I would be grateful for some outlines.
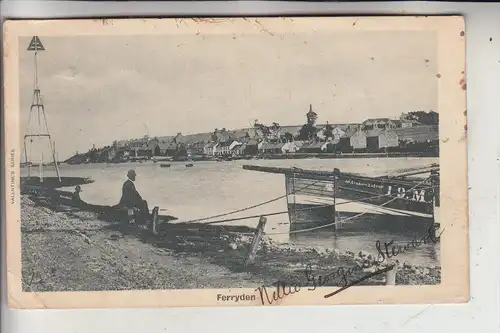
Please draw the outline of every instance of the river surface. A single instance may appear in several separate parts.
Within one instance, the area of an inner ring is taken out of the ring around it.
[[[357,158],[349,159],[258,160],[218,162],[195,162],[194,167],[187,168],[183,162],[172,162],[170,168],[161,168],[159,163],[154,164],[150,161],[142,163],[60,165],[61,176],[90,177],[95,182],[83,186],[81,196],[84,201],[95,204],[112,205],[118,203],[121,195],[121,187],[130,168],[137,172],[136,188],[152,209],[155,205],[160,207],[160,214],[176,216],[180,222],[222,214],[258,204],[285,195],[285,175],[243,170],[242,165],[247,164],[282,167],[295,167],[318,170],[332,170],[337,167],[342,171],[364,174],[370,176],[380,175],[398,169],[423,166],[438,162],[438,158],[374,158],[366,159]],[[265,231],[276,241],[296,245],[356,252],[365,251],[376,254],[375,242],[379,239],[382,243],[394,240],[395,244],[404,244],[414,238],[425,236],[424,234],[417,235],[413,232],[397,232],[384,230],[332,231],[323,230],[289,236],[288,214],[269,216]],[[426,244],[398,256],[398,259],[415,264],[424,264],[439,265],[439,244]],[[278,212],[287,212],[286,197],[274,202],[238,213],[218,218],[204,220],[204,222]],[[255,227],[258,222],[258,216],[247,220],[224,222],[219,224],[245,225]],[[50,176],[55,175],[55,171],[46,170],[43,175]],[[21,171],[24,175],[27,170]]]

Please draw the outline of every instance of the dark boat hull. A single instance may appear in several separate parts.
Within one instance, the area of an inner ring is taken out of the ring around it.
[[[44,177],[42,182],[39,177],[24,177],[24,176],[20,178],[21,189],[30,187],[37,188],[55,189],[65,187],[88,184],[94,182],[90,178],[76,177],[61,177],[60,179],[57,177]]]
[[[388,178],[373,178],[347,174],[339,174],[334,177],[305,177],[298,175],[290,174],[286,174],[286,187],[287,195],[292,195],[303,198],[310,198],[310,202],[317,200],[318,204],[331,201],[332,205],[335,200],[356,202],[362,204],[382,207],[388,211],[394,211],[395,213],[406,214],[424,217],[432,217],[434,210],[434,206],[439,203],[435,200],[435,185],[429,179],[411,181]]]
[[[439,225],[431,218],[426,217],[376,213],[367,211],[361,212],[346,211],[341,208],[335,211],[330,207],[323,207],[316,205],[297,203],[299,204],[289,204],[288,207],[290,214],[290,231],[301,231],[320,232],[324,230],[350,232],[348,231],[378,232],[383,231],[391,233],[406,233],[410,231],[419,234],[426,231],[431,225]]]
[[[73,192],[44,187],[29,185],[21,185],[21,194],[30,195],[33,200],[41,202],[55,211],[62,211],[60,212],[71,210],[91,212],[97,214],[99,219],[109,222],[122,222],[129,221],[128,212],[118,208],[118,205],[112,206],[91,204],[81,200],[77,200],[73,199]],[[162,223],[178,219],[176,217],[168,215],[158,215],[158,222]]]
[[[404,170],[399,170],[396,176],[370,177],[341,172],[337,169],[332,171],[308,170],[297,168],[285,168],[249,165],[244,165],[243,169],[248,170],[285,175],[285,183],[290,225],[290,230],[314,229],[320,226],[331,225],[336,227],[349,228],[361,223],[364,231],[373,226],[379,225],[407,227],[407,223],[420,229],[425,228],[429,225],[439,225],[440,188],[439,179],[439,165],[435,164],[429,166]],[[318,219],[314,217],[315,213],[308,217],[298,218],[297,213],[303,210],[310,210],[312,206],[317,212],[324,211]],[[422,178],[409,178],[420,174]]]

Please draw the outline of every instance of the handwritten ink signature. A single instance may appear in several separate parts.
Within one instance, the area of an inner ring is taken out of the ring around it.
[[[260,299],[264,306],[266,300],[268,304],[272,304],[275,301],[282,299],[286,296],[299,292],[301,289],[301,283],[288,283],[279,281],[273,284],[277,287],[272,293],[272,297],[271,298],[266,287],[264,286],[259,287],[255,290],[259,292]],[[265,300],[264,298],[265,295]]]
[[[259,292],[260,298],[263,305],[267,303],[271,304],[286,296],[294,294],[300,291],[304,287],[308,287],[307,290],[312,291],[338,278],[335,284],[341,285],[341,288],[324,296],[326,298],[331,297],[363,281],[394,269],[395,265],[390,265],[363,276],[353,281],[349,282],[349,277],[363,272],[364,269],[372,268],[373,266],[382,264],[388,259],[393,258],[407,251],[411,248],[417,248],[430,242],[435,243],[439,242],[444,229],[436,237],[435,232],[438,226],[432,226],[428,228],[426,235],[420,238],[416,238],[404,245],[394,245],[394,239],[389,242],[384,242],[383,249],[381,240],[377,240],[375,246],[377,250],[378,254],[377,258],[365,258],[361,264],[348,268],[344,267],[340,267],[325,275],[314,275],[312,265],[308,264],[304,271],[305,281],[304,285],[301,281],[290,283],[279,281],[273,284],[277,288],[271,292],[264,286],[259,287],[255,290]]]
[[[376,247],[378,254],[378,258],[375,260],[365,259],[360,268],[370,268],[377,264],[381,264],[388,259],[395,257],[409,250],[411,247],[416,248],[420,247],[422,243],[427,244],[428,242],[437,243],[440,241],[441,236],[445,229],[443,229],[436,237],[435,232],[439,227],[437,225],[433,225],[428,228],[426,235],[418,239],[414,239],[403,246],[391,246],[394,244],[394,240],[388,242],[384,242],[385,252],[381,250],[381,244],[380,240],[377,240]],[[346,289],[367,279],[394,269],[394,264],[387,267],[378,270],[350,283],[344,283],[344,286],[334,292],[325,295],[325,299],[337,294]],[[389,253],[389,247],[391,247],[391,253]]]
[[[411,248],[416,248],[420,247],[422,243],[427,244],[429,241],[435,244],[439,242],[441,236],[445,229],[440,232],[439,235],[435,236],[435,232],[439,227],[434,225],[429,227],[426,235],[418,239],[413,239],[409,242],[403,246],[393,246],[394,240],[389,241],[391,242],[384,242],[385,253],[381,248],[381,242],[378,240],[376,243],[376,248],[380,258],[382,258],[382,263],[387,259],[394,257],[407,251]],[[392,250],[389,253],[389,248]]]
[[[384,273],[393,269],[395,265],[391,265],[383,269],[376,270],[375,272],[369,274],[362,277],[361,278],[351,282],[339,289],[335,291],[324,296],[324,298],[328,298],[333,296],[341,292],[350,287],[358,284],[365,280],[366,280],[377,275]]]
[[[326,284],[337,277],[341,280],[336,282],[342,285],[346,285],[349,283],[348,276],[354,274],[357,270],[361,271],[363,269],[357,265],[349,268],[341,267],[338,268],[326,275],[320,275],[316,276],[313,272],[312,267],[309,263],[304,271],[307,282],[308,290],[312,291],[319,287],[326,285]]]

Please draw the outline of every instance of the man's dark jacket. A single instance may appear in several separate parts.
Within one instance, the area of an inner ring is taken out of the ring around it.
[[[138,207],[142,206],[143,202],[143,200],[139,193],[137,191],[133,182],[129,179],[128,180],[124,182],[122,189],[122,196],[119,205],[122,205],[128,207]]]

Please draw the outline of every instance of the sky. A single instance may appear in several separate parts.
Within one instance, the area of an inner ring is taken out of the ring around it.
[[[275,36],[262,32],[242,35],[222,34],[217,35],[113,36],[41,37],[45,50],[38,55],[39,82],[51,135],[56,142],[59,159],[67,158],[75,153],[87,151],[94,144],[98,147],[111,144],[113,140],[150,136],[174,135],[179,132],[185,134],[212,131],[216,128],[234,129],[248,127],[256,119],[263,123],[269,124],[275,121],[282,125],[303,125],[310,103],[318,116],[318,122],[342,123],[359,122],[371,117],[385,117],[396,118],[403,112],[415,110],[437,111],[437,37],[430,32],[381,31],[377,32],[344,32],[332,33],[316,32]],[[20,38],[20,62],[21,136],[27,131],[28,118],[33,92],[34,70],[34,53],[26,51],[30,38]]]

